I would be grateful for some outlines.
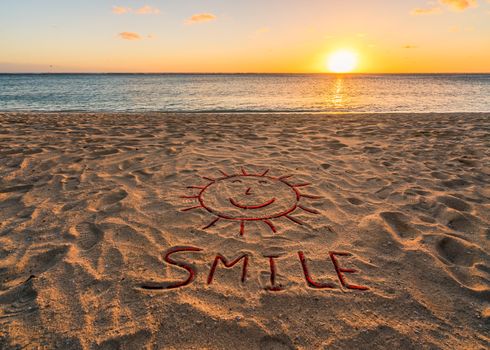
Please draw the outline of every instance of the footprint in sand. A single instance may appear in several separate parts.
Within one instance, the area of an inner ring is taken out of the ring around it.
[[[0,292],[0,309],[2,312],[2,318],[18,316],[25,316],[27,314],[35,312],[39,309],[38,305],[36,301],[37,293],[33,286],[33,278],[29,277],[21,284],[9,290]],[[0,349],[5,347],[1,347],[2,343],[2,339],[0,337]]]
[[[23,192],[27,192],[34,186],[29,184],[30,185],[20,185],[11,187],[1,188],[0,189],[0,193],[4,193]]]
[[[459,211],[469,211],[471,210],[471,206],[469,204],[462,200],[458,198],[451,196],[441,196],[436,198],[441,203],[442,203],[448,207]]]
[[[346,199],[348,200],[347,201],[352,204],[358,206],[363,204],[364,202],[360,199],[354,197],[350,197]]]
[[[379,214],[383,220],[387,223],[389,227],[393,230],[396,235],[403,239],[412,239],[419,235],[419,231],[410,225],[410,220],[407,216],[400,212],[383,212]]]
[[[284,339],[284,340],[278,337],[266,336],[261,339],[260,344],[260,350],[290,350],[295,349],[295,348],[288,339]]]
[[[461,179],[453,179],[451,180],[443,181],[442,184],[444,186],[451,189],[456,189],[464,187],[467,187],[471,184],[465,180]]]
[[[452,237],[445,237],[437,242],[436,247],[437,252],[439,256],[443,262],[463,266],[472,266],[476,260],[478,255],[481,255],[473,247],[463,241],[463,240]]]
[[[122,190],[115,191],[101,197],[99,201],[98,206],[108,206],[116,203],[122,200],[128,196],[128,193],[124,190],[120,189]]]
[[[139,169],[141,170],[136,170],[132,172],[131,171],[131,175],[135,176],[138,182],[144,182],[148,181],[153,177],[153,173],[149,171],[147,170],[149,169]]]
[[[442,212],[439,216],[441,221],[449,228],[454,231],[471,234],[475,233],[478,227],[477,223],[477,219],[471,215],[467,213],[462,213],[458,211],[451,210],[447,210]]]
[[[79,224],[73,229],[76,231],[78,237],[77,239],[77,243],[82,250],[89,250],[102,240],[103,236],[103,232],[96,224],[89,222],[83,222]]]
[[[68,251],[68,246],[62,246],[54,247],[50,246],[41,252],[31,256],[28,261],[27,265],[24,269],[30,273],[34,275],[38,275],[50,269],[59,262],[61,261]]]

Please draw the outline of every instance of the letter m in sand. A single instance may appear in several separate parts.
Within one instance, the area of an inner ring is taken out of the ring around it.
[[[241,260],[243,259],[243,265],[241,279],[241,283],[245,282],[247,273],[248,259],[249,259],[248,254],[243,254],[234,260],[230,262],[223,256],[219,253],[215,258],[215,259],[212,266],[207,280],[207,284],[211,284],[217,267],[220,260],[226,268],[231,268],[235,265]]]

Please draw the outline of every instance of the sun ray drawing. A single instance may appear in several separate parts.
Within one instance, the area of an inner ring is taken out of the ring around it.
[[[295,183],[290,180],[294,175],[286,175],[277,177],[271,176],[269,168],[258,173],[253,173],[242,167],[238,173],[231,174],[219,169],[219,177],[205,176],[200,177],[208,184],[187,186],[187,190],[198,191],[190,195],[181,196],[181,198],[197,201],[193,205],[180,210],[184,212],[196,210],[205,210],[213,216],[212,220],[201,228],[206,230],[217,225],[222,221],[232,221],[238,223],[237,230],[242,237],[245,233],[247,223],[260,221],[273,233],[277,233],[275,219],[284,218],[298,225],[303,225],[302,221],[294,217],[294,213],[298,210],[310,214],[319,214],[319,211],[306,205],[303,200],[320,199],[321,197],[303,193],[299,190],[312,184],[308,183]]]

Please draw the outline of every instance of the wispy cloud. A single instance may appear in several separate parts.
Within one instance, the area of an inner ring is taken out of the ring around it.
[[[159,14],[160,12],[160,10],[151,6],[147,5],[144,6],[136,10],[136,13],[139,14]]]
[[[437,7],[434,7],[430,8],[416,8],[411,11],[411,14],[414,15],[429,15],[436,14],[441,12],[441,8]]]
[[[141,40],[142,38],[140,34],[133,32],[122,32],[118,34],[119,37],[124,40],[128,40],[132,41],[137,40]]]
[[[441,6],[435,6],[424,8],[416,8],[411,11],[411,15],[429,15],[434,14],[441,13],[443,8],[448,8],[453,11],[457,11],[460,12],[472,7],[478,7],[478,0],[437,0]]]
[[[414,45],[405,45],[401,47],[404,49],[415,49],[419,47],[415,45]]]
[[[463,11],[471,7],[475,7],[478,6],[477,0],[439,0],[440,3],[447,6],[453,10],[456,11]]]
[[[132,11],[132,9],[128,7],[118,6],[113,6],[112,11],[114,14],[118,14],[119,15],[128,13]]]
[[[118,6],[113,6],[112,11],[114,14],[121,15],[130,13],[134,13],[138,15],[159,14],[160,10],[157,8],[147,5],[137,9],[134,9],[130,7]]]
[[[192,16],[185,21],[186,24],[193,24],[205,22],[213,21],[217,19],[217,18],[214,14],[210,13],[199,13],[201,14],[196,14]]]

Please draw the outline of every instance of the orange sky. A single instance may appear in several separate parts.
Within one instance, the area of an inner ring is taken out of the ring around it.
[[[371,1],[279,0],[238,2],[221,0],[155,1],[143,1],[139,0],[114,2],[89,0],[75,4],[61,0],[26,1],[4,0],[0,4],[0,72],[325,72],[327,55],[340,49],[348,49],[358,53],[359,63],[356,72],[402,73],[425,72],[490,72],[490,0],[445,0]]]

